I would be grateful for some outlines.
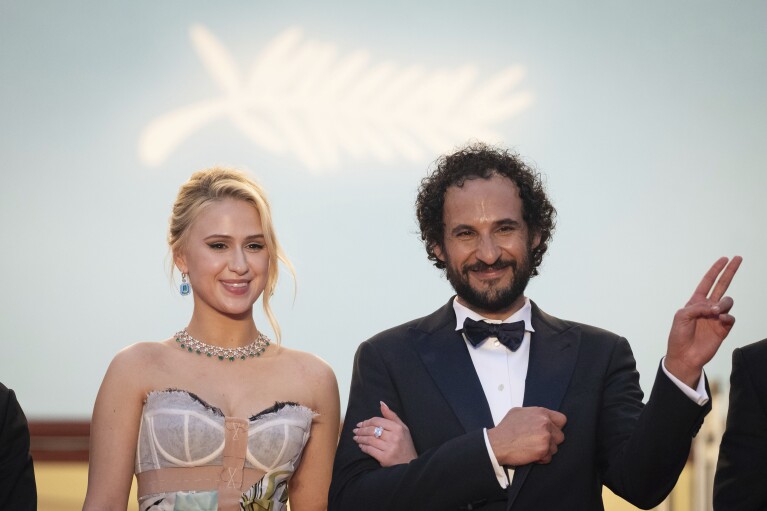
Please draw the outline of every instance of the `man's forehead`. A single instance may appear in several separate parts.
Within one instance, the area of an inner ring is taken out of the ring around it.
[[[476,188],[480,188],[485,184],[490,183],[498,187],[504,187],[509,188],[518,192],[518,188],[515,182],[510,178],[495,171],[492,171],[487,177],[475,176],[471,176],[466,178],[461,181],[450,186],[446,190],[446,195],[447,193]]]
[[[486,216],[491,213],[496,215],[505,209],[508,213],[521,211],[521,201],[517,185],[508,178],[502,176],[494,175],[487,179],[479,178],[465,181],[462,186],[450,186],[445,193],[444,214],[452,216],[464,216],[463,214],[471,216]]]

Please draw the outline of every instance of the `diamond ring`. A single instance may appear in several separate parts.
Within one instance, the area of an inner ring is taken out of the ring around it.
[[[382,427],[378,426],[374,428],[374,437],[378,439],[379,437],[380,439],[384,431]]]

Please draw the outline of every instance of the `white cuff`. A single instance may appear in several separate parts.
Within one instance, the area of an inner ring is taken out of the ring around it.
[[[499,464],[491,447],[486,428],[484,428],[483,433],[486,446],[490,460],[493,466],[496,477],[501,488],[506,489],[509,485],[514,472],[512,468],[507,470]]]
[[[662,360],[662,368],[664,372],[669,378],[686,396],[699,405],[702,406],[708,403],[709,399],[705,386],[705,374],[702,370],[698,383],[697,388],[693,389],[677,378],[666,369],[665,364],[665,355]]]

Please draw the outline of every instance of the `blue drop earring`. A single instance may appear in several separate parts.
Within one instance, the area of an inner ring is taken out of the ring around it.
[[[187,274],[182,272],[181,277],[182,277],[182,281],[179,287],[180,294],[183,296],[189,295],[191,291],[191,287],[189,283],[187,281]]]

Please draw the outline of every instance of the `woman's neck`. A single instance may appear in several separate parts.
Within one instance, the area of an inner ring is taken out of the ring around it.
[[[204,314],[196,310],[187,327],[187,332],[194,338],[208,344],[229,348],[245,346],[253,342],[259,334],[251,313],[238,317],[227,316],[219,313],[213,314]]]

